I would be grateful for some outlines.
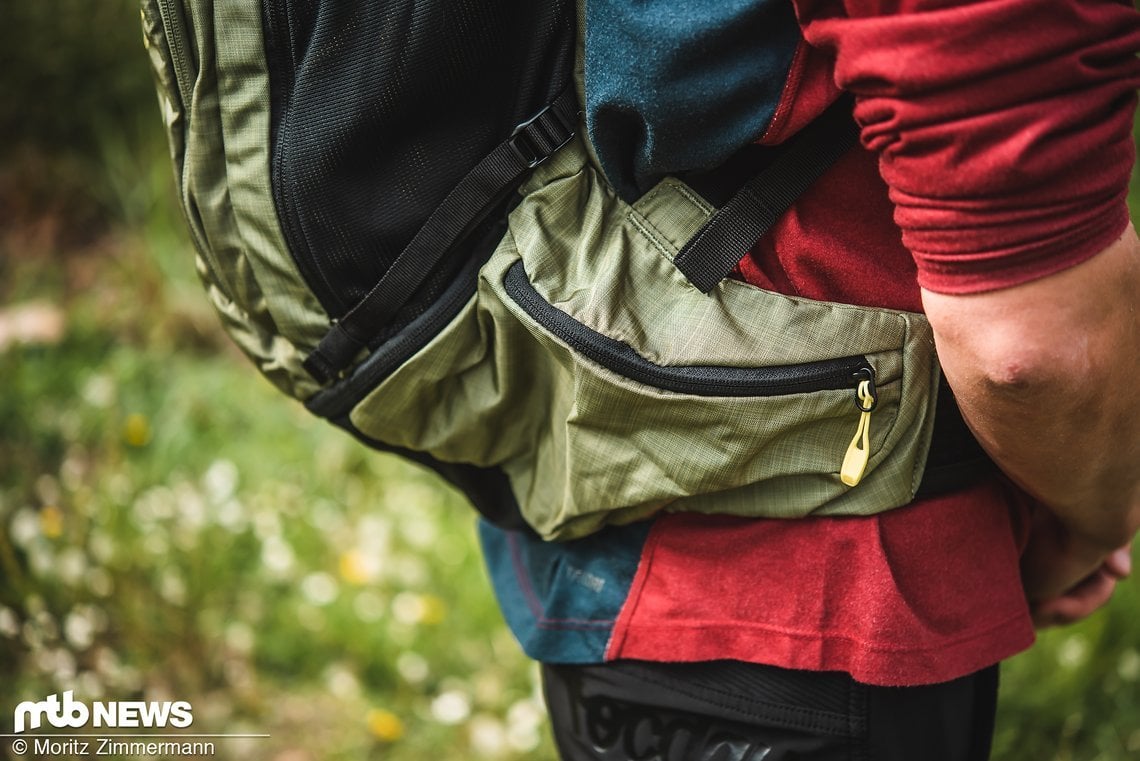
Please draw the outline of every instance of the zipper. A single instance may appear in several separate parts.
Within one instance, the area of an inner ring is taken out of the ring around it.
[[[296,52],[299,46],[294,31],[296,24],[290,15],[290,3],[286,0],[265,0],[263,5],[264,33],[264,46],[269,76],[271,122],[270,131],[271,189],[278,219],[291,257],[309,288],[327,313],[331,316],[340,316],[350,308],[329,280],[309,245],[298,220],[297,203],[289,188],[289,162],[281,136],[288,126],[290,101],[294,88],[298,63]]]
[[[869,459],[870,445],[869,441],[871,414],[877,405],[874,370],[868,366],[857,373],[860,378],[856,390],[855,404],[860,413],[857,429],[846,451],[840,471],[841,482],[850,487],[855,487],[862,479]]]
[[[630,346],[591,329],[550,304],[535,290],[526,275],[522,262],[518,261],[509,268],[504,278],[504,287],[510,297],[537,323],[583,356],[624,377],[663,390],[706,397],[764,397],[861,387],[868,378],[873,379],[873,370],[865,356],[853,356],[792,365],[750,368],[714,366],[662,366],[645,359]]]
[[[189,138],[188,128],[191,121],[195,82],[198,75],[198,64],[191,34],[191,25],[187,23],[184,8],[180,0],[155,0],[143,6],[144,15],[157,11],[166,58],[174,78],[176,93],[164,87],[167,97],[177,100],[177,104],[183,116],[184,132],[182,138],[184,151]],[[187,229],[198,255],[197,259],[205,269],[204,277],[229,301],[235,300],[220,272],[197,215],[192,212],[185,189],[186,185],[186,161],[184,153],[182,161],[175,166],[175,179],[180,203],[187,222]]]
[[[178,0],[158,0],[159,11],[180,97],[183,110],[187,115],[192,99],[191,85],[196,77],[196,66],[192,63],[181,4]]]

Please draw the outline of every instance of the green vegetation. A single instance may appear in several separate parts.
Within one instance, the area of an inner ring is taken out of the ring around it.
[[[217,757],[259,759],[471,759],[550,758],[534,669],[507,633],[494,604],[474,540],[474,512],[433,477],[407,463],[373,453],[278,395],[222,336],[194,277],[193,255],[174,201],[172,178],[132,2],[17,4],[0,32],[4,71],[0,92],[0,374],[0,732],[11,732],[15,704],[71,689],[82,700],[186,700],[193,706],[194,732],[271,736],[218,741]]]
[[[112,226],[91,243],[75,246],[33,240],[32,227],[70,224],[66,218],[40,221],[4,241],[5,276],[0,331],[12,333],[0,355],[0,624],[0,726],[9,726],[15,703],[71,689],[88,699],[189,700],[198,731],[272,734],[222,752],[225,758],[334,758],[448,759],[527,757],[544,739],[532,668],[503,629],[483,574],[473,534],[474,515],[458,497],[419,469],[373,453],[283,399],[219,336],[192,279],[189,249],[168,215],[156,214],[138,227]],[[168,204],[166,177],[150,190]]]
[[[188,700],[194,707],[194,731],[271,735],[218,742],[218,759],[551,759],[534,671],[503,627],[479,560],[472,510],[433,477],[406,463],[370,452],[279,396],[222,337],[195,281],[191,252],[172,198],[172,184],[133,8],[129,2],[81,3],[15,3],[0,30],[0,143],[0,614],[0,733],[10,732],[14,704],[73,689],[85,700]],[[996,760],[1117,761],[1140,754],[1140,591],[1130,581],[1108,610],[1077,627],[1046,633],[1036,648],[1006,664]]]

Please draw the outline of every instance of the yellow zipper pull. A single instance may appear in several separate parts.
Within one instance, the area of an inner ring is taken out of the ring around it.
[[[869,437],[871,412],[878,403],[874,385],[873,374],[870,370],[864,370],[869,377],[859,382],[856,393],[857,399],[856,405],[860,411],[860,417],[857,429],[846,451],[840,472],[841,482],[850,487],[855,486],[861,481],[868,463],[870,446]]]

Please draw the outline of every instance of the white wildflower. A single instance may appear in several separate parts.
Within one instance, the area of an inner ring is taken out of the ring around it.
[[[55,570],[56,560],[55,554],[50,547],[43,543],[36,543],[27,548],[27,556],[29,565],[34,575],[38,577],[49,577],[54,574]]]
[[[280,535],[272,535],[265,538],[262,545],[261,558],[262,565],[269,571],[271,575],[280,578],[287,576],[293,568],[295,561],[295,555],[291,546]]]
[[[231,498],[235,494],[239,480],[239,472],[237,466],[230,460],[221,459],[213,462],[208,468],[202,479],[203,487],[208,499],[215,504],[219,504]]]
[[[80,651],[88,649],[94,642],[96,631],[96,620],[89,606],[77,606],[64,618],[64,636],[67,641],[75,650]]]
[[[545,713],[535,700],[528,698],[517,701],[511,705],[507,713],[507,741],[512,750],[521,753],[527,753],[537,748],[541,741],[541,728],[545,719]]]
[[[109,534],[102,530],[98,529],[93,529],[89,535],[87,544],[90,555],[97,563],[106,564],[112,561],[115,555],[115,543],[113,538]]]
[[[437,543],[439,532],[435,522],[422,515],[412,515],[405,518],[400,525],[400,532],[405,541],[413,548],[420,551],[425,551],[432,548]]]
[[[330,574],[322,572],[308,574],[301,582],[300,587],[301,593],[307,601],[316,606],[323,606],[332,603],[336,598],[339,591],[336,581]]]
[[[20,629],[19,622],[15,613],[8,607],[0,605],[0,636],[11,639],[19,635]]]
[[[56,572],[61,581],[70,586],[75,586],[84,581],[89,569],[88,559],[84,552],[78,548],[72,546],[62,549],[56,560]]]
[[[1067,669],[1077,669],[1086,661],[1089,651],[1088,641],[1080,635],[1071,635],[1058,649],[1057,656],[1059,664]]]
[[[279,579],[289,574],[293,569],[295,557],[293,553],[293,547],[286,541],[276,535],[272,535],[261,542],[261,565],[265,566],[271,576],[275,576]]]
[[[60,502],[61,493],[59,483],[54,476],[47,474],[42,474],[35,480],[34,489],[41,505],[54,505]]]
[[[437,696],[431,703],[431,714],[439,722],[446,725],[458,725],[467,719],[471,711],[470,701],[466,695],[457,690],[448,690]]]
[[[219,525],[233,533],[238,533],[246,527],[246,518],[244,505],[237,498],[230,498],[218,503],[215,512],[216,520]]]
[[[400,653],[395,662],[397,672],[408,684],[417,685],[422,684],[430,674],[430,668],[428,662],[420,655],[413,651],[408,650]]]
[[[98,373],[89,377],[81,390],[80,396],[88,405],[100,409],[104,409],[108,407],[114,402],[116,387],[110,375]]]
[[[25,507],[16,511],[10,522],[9,532],[13,542],[18,546],[26,548],[40,538],[41,530],[39,516],[33,509]]]
[[[426,612],[426,604],[423,597],[414,593],[404,591],[397,594],[392,600],[392,612],[395,619],[401,624],[412,625],[419,623],[423,618]]]
[[[356,697],[361,694],[361,685],[355,674],[347,665],[339,663],[328,666],[324,673],[324,679],[327,690],[333,695],[342,699],[348,699]]]
[[[255,644],[255,635],[252,629],[246,623],[234,621],[228,624],[224,632],[224,639],[228,648],[237,653],[248,655],[253,651]]]
[[[1127,648],[1121,655],[1117,667],[1117,671],[1122,680],[1129,682],[1135,682],[1140,680],[1140,652],[1133,648]]]
[[[176,511],[174,491],[164,486],[158,486],[148,489],[137,497],[132,506],[133,517],[138,524],[146,530],[160,523],[173,517]]]
[[[161,575],[159,586],[159,592],[163,599],[175,606],[185,606],[187,593],[185,582],[174,570],[168,569]]]
[[[468,733],[471,746],[478,754],[484,757],[497,757],[505,755],[508,748],[507,736],[502,723],[491,716],[484,714],[480,714],[473,717],[468,725]]]
[[[205,500],[202,495],[189,484],[182,483],[175,488],[175,503],[180,522],[185,526],[191,529],[200,529],[204,527],[207,519],[207,513]]]

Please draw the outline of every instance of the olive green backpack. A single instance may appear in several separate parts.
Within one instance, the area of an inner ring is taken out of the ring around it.
[[[483,515],[502,526],[528,526],[546,539],[566,539],[668,510],[774,517],[872,514],[906,504],[923,488],[939,399],[939,372],[929,327],[922,315],[802,299],[768,292],[727,277],[733,265],[783,209],[852,142],[850,112],[837,111],[811,128],[718,210],[682,180],[669,176],[630,205],[613,193],[579,128],[581,80],[576,71],[576,10],[567,0],[508,0],[471,4],[385,2],[368,5],[262,0],[143,0],[142,17],[180,193],[208,296],[232,338],[278,388],[367,443],[431,466],[465,491]]]

